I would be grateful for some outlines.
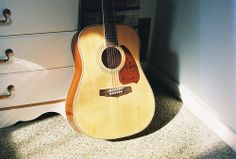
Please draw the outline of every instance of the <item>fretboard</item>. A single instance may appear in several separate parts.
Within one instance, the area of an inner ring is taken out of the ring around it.
[[[103,19],[103,23],[105,32],[106,43],[107,45],[111,45],[111,44],[116,46],[118,45],[117,38],[116,28],[115,21],[114,9],[113,7],[112,0],[102,0]]]

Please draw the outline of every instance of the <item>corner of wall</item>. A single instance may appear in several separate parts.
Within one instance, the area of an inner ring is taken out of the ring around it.
[[[150,64],[147,64],[146,68],[147,68],[152,72],[156,72],[152,74],[155,75],[153,76],[169,89],[172,93],[181,98],[182,101],[184,106],[189,110],[199,119],[210,129],[219,137],[223,140],[236,152],[236,133],[225,124],[214,116],[210,111],[206,109],[206,103],[199,98],[190,90],[187,87],[177,83],[160,70],[156,68]]]

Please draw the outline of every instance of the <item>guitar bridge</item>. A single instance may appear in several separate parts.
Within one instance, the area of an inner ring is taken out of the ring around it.
[[[119,97],[123,95],[125,95],[132,92],[132,90],[130,86],[126,87],[121,87],[113,88],[105,89],[101,89],[99,90],[99,94],[100,96],[111,97]]]

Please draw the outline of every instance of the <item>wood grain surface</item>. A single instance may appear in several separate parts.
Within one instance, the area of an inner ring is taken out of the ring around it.
[[[134,29],[125,25],[117,25],[117,34],[119,46],[124,45],[129,50],[133,57],[139,71],[140,77],[138,83],[131,83],[124,85],[119,82],[119,70],[115,71],[109,71],[104,68],[101,63],[101,53],[106,46],[103,29],[103,26],[99,25],[100,26],[92,26],[85,29],[80,33],[78,41],[78,52],[75,57],[77,61],[75,63],[77,69],[75,69],[75,75],[67,101],[67,113],[69,121],[79,130],[87,135],[95,138],[112,139],[121,138],[135,134],[146,128],[150,122],[154,114],[155,106],[154,96],[150,86],[143,72],[139,62],[139,37]],[[118,97],[109,97],[99,96],[99,90],[102,89],[123,87],[129,86],[133,89],[131,93]]]

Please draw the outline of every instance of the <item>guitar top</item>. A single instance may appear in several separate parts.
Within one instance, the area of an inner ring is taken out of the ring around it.
[[[137,133],[145,129],[149,124],[153,117],[155,109],[155,102],[152,90],[144,74],[139,61],[139,48],[140,48],[138,35],[134,29],[125,25],[115,25],[112,0],[102,0],[103,18],[103,25],[89,26],[82,31],[79,36],[74,49],[75,69],[75,73],[68,95],[66,105],[66,111],[69,122],[75,129],[91,137],[106,139],[114,139],[126,137]]]

